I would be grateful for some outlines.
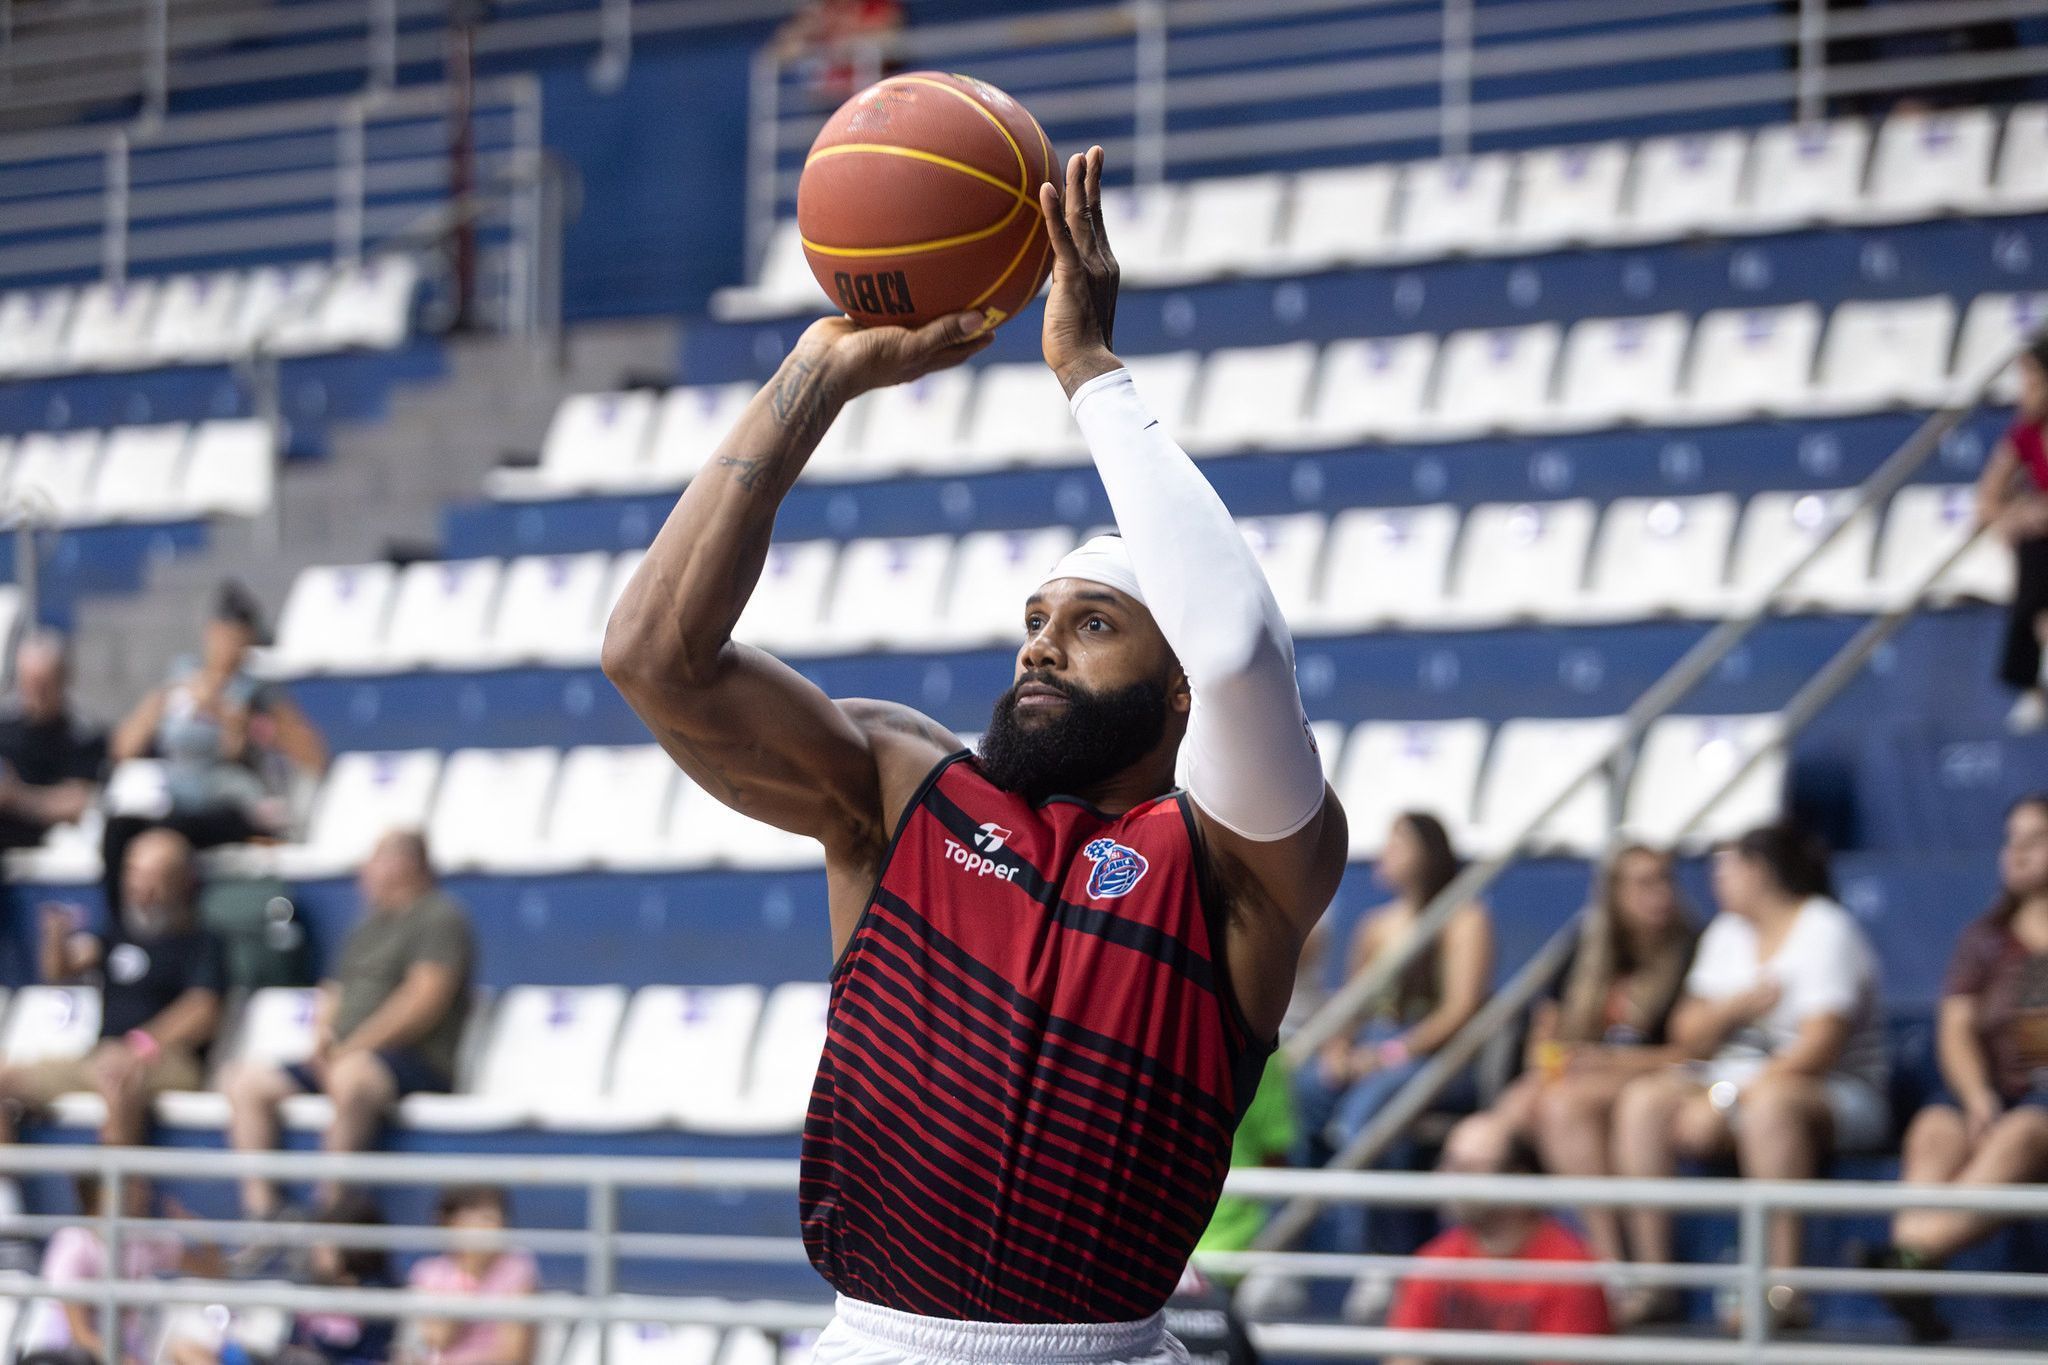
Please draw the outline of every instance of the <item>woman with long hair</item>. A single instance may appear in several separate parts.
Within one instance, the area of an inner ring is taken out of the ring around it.
[[[2044,674],[2044,643],[2048,643],[2048,331],[2036,337],[2019,360],[2020,394],[2014,423],[1994,450],[1977,483],[1977,519],[2010,545],[2016,558],[2016,582],[1999,669],[1999,679],[2019,694],[2008,721],[2014,731],[2033,731],[2048,725],[2048,674]]]
[[[1943,989],[1937,1028],[1938,1062],[1949,1096],[1922,1109],[1908,1128],[1900,1179],[1915,1184],[2000,1185],[2048,1179],[2048,791],[2023,797],[2008,811],[2000,860],[2001,891],[1990,910],[1967,928],[1958,942]],[[1904,1209],[1893,1220],[1891,1246],[1874,1249],[1865,1260],[1875,1267],[1913,1269],[1935,1268],[1996,1229],[2000,1219],[1962,1210]],[[1930,1297],[1899,1295],[1884,1297],[1918,1343],[1946,1339],[1947,1328]]]

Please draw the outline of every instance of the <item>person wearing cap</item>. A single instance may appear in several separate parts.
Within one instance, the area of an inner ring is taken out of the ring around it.
[[[2016,579],[1998,671],[1999,680],[2018,694],[2008,720],[2009,728],[2022,734],[2048,727],[2048,664],[2044,664],[2044,645],[2048,645],[2048,331],[2037,335],[2017,361],[2020,393],[2014,422],[1981,473],[1976,490],[1978,521],[2011,546],[2016,562]]]
[[[1349,836],[1301,706],[1289,629],[1229,510],[1153,413],[1111,347],[1119,271],[1102,226],[1100,148],[1069,162],[1063,187],[1041,186],[1039,204],[1055,256],[1041,346],[1091,450],[1120,534],[1092,537],[1055,565],[1018,609],[1015,669],[974,752],[930,718],[897,703],[832,699],[788,666],[730,637],[762,570],[778,505],[842,406],[859,394],[956,365],[989,345],[990,319],[957,313],[915,331],[829,319],[812,325],[672,512],[610,617],[602,659],[608,675],[691,779],[732,808],[824,844],[836,970],[803,1148],[801,1216],[810,1259],[839,1293],[837,1320],[818,1341],[817,1360],[1185,1360],[1159,1316],[1220,1196],[1235,1127],[1251,1101],[1292,991],[1299,951],[1341,878]]]
[[[120,871],[127,843],[154,826],[175,829],[198,850],[283,833],[284,805],[274,794],[275,767],[315,776],[326,764],[323,738],[287,695],[249,675],[245,666],[249,650],[264,639],[259,606],[243,586],[226,583],[203,632],[200,652],[175,661],[164,683],[147,694],[114,731],[109,748],[114,763],[151,757],[159,761],[162,781],[145,804],[114,810],[106,822],[103,846],[104,888],[110,912],[119,913],[122,894]]]

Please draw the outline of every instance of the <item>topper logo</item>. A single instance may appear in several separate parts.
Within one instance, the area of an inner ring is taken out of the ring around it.
[[[1082,852],[1094,865],[1087,886],[1087,893],[1092,898],[1102,899],[1121,897],[1134,888],[1149,869],[1146,859],[1135,850],[1107,838],[1097,838],[1086,845]]]
[[[985,822],[979,826],[978,832],[973,836],[972,841],[977,849],[986,854],[992,854],[1002,851],[1012,833],[993,822]]]
[[[972,875],[995,878],[1005,881],[1015,881],[1022,868],[1017,864],[1000,862],[993,856],[1002,850],[1010,832],[992,823],[984,823],[971,838],[979,851],[975,851],[949,837],[945,842],[945,857]]]

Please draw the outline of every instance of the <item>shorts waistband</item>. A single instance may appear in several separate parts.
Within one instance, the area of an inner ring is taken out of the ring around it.
[[[1138,1321],[1084,1324],[1017,1324],[968,1321],[916,1315],[840,1295],[836,1303],[837,1318],[847,1331],[905,1354],[974,1362],[1080,1362],[1124,1360],[1148,1355],[1159,1349],[1166,1336],[1162,1312]]]

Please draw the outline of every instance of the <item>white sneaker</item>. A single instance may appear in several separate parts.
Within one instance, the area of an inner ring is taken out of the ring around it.
[[[2048,726],[2048,694],[2040,689],[2031,689],[2021,694],[2014,704],[2006,719],[2006,729],[2015,734],[2029,734],[2037,732]]]
[[[1296,1277],[1271,1270],[1256,1270],[1247,1274],[1237,1289],[1234,1304],[1239,1315],[1248,1321],[1269,1322],[1301,1318],[1306,1309],[1308,1296],[1305,1282]]]
[[[1343,1319],[1352,1325],[1365,1326],[1377,1325],[1383,1320],[1390,1307],[1394,1289],[1393,1278],[1387,1274],[1374,1272],[1361,1275],[1354,1282],[1346,1296],[1341,1310]]]

